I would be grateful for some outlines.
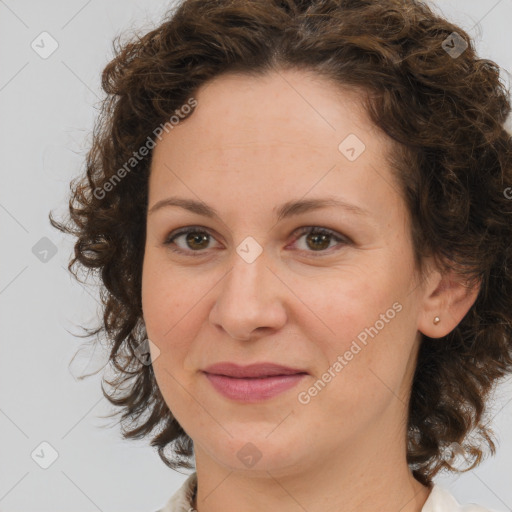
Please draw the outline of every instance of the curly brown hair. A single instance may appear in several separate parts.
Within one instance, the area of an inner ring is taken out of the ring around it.
[[[475,431],[481,439],[464,445],[474,459],[471,468],[482,461],[483,444],[495,453],[491,429],[485,421],[486,403],[494,386],[512,369],[512,136],[503,127],[511,108],[509,92],[501,81],[497,63],[477,57],[472,39],[463,31],[419,0],[183,0],[166,14],[165,22],[149,32],[122,43],[119,36],[114,41],[114,57],[101,74],[105,95],[86,160],[86,173],[71,182],[72,196],[68,205],[73,224],[50,221],[56,228],[76,237],[74,258],[67,265],[78,280],[73,268],[76,263],[100,273],[103,323],[87,335],[105,334],[110,350],[109,361],[116,372],[113,382],[102,379],[102,393],[120,409],[123,438],[141,439],[160,426],[150,443],[170,468],[193,468],[193,442],[175,419],[158,389],[152,364],[142,364],[134,354],[146,337],[141,305],[141,276],[144,255],[149,171],[152,151],[120,176],[120,170],[173,113],[177,113],[198,88],[225,71],[257,76],[284,69],[310,70],[344,88],[359,92],[371,120],[390,137],[396,146],[391,162],[412,220],[412,238],[418,269],[426,256],[433,256],[442,269],[454,269],[471,280],[482,280],[478,299],[453,331],[434,341],[423,334],[409,402],[407,460],[416,479],[427,486],[442,467],[455,472],[442,453],[452,443],[462,444]],[[122,383],[129,384],[124,393],[110,394],[103,387],[104,380],[118,392]],[[167,445],[173,447],[170,458],[163,451]],[[456,41],[463,52],[453,53]]]

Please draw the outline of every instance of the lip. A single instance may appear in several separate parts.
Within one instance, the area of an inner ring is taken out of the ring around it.
[[[257,402],[271,398],[293,387],[308,374],[305,370],[288,367],[271,363],[258,363],[246,366],[242,366],[227,362],[208,366],[203,372],[215,390],[225,397],[236,401],[247,402]]]
[[[293,368],[268,362],[256,363],[250,365],[244,366],[229,362],[222,362],[206,367],[203,371],[210,374],[222,375],[237,378],[256,378],[269,377],[283,375],[289,375],[301,373],[308,373],[303,369]]]

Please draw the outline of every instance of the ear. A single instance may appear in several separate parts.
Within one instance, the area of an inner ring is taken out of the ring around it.
[[[442,272],[435,270],[428,275],[424,285],[421,307],[418,317],[418,330],[428,337],[439,338],[447,335],[457,326],[475,302],[481,287],[481,279],[476,280],[472,283],[466,278],[452,270]],[[439,317],[440,321],[435,325],[434,317]]]

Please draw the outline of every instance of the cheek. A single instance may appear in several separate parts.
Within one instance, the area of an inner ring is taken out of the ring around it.
[[[197,324],[193,319],[197,312],[192,306],[196,303],[196,308],[200,307],[190,291],[190,281],[185,280],[176,272],[162,271],[165,265],[154,263],[148,258],[144,263],[142,282],[142,301],[144,321],[148,337],[157,348],[152,347],[152,364],[157,384],[168,407],[181,425],[186,424],[194,405],[190,399],[189,394],[193,387],[193,383],[189,381],[190,377],[183,366],[190,349],[191,340],[196,336]],[[198,416],[200,411],[195,412]]]
[[[167,391],[172,389],[172,393],[178,391],[176,382],[171,379],[167,372],[176,377],[182,382],[189,378],[189,370],[196,370],[189,367],[189,357],[196,355],[198,348],[196,340],[200,339],[199,332],[208,317],[206,292],[215,284],[208,281],[206,274],[196,277],[196,282],[175,267],[170,267],[168,263],[157,258],[152,259],[148,256],[144,263],[142,279],[142,299],[143,315],[148,338],[155,344],[159,351],[158,357],[154,361],[153,365],[158,382],[165,382],[163,389]]]
[[[177,360],[174,351],[171,357],[169,353],[172,348],[166,341],[174,332],[177,319],[175,313],[180,308],[179,299],[179,294],[171,293],[167,285],[165,276],[154,272],[149,260],[145,260],[142,278],[142,303],[143,317],[147,336],[150,341],[152,363],[158,385],[163,391],[173,384],[164,369],[174,375],[173,362]],[[165,399],[167,393],[163,393]]]
[[[142,275],[142,309],[147,332],[149,338],[162,341],[171,335],[175,326],[185,314],[184,310],[189,300],[188,296],[190,289],[187,285],[186,280],[181,276],[156,254],[150,249],[145,256]]]
[[[364,332],[378,320],[381,313],[385,314],[391,308],[398,295],[387,276],[371,273],[366,269],[352,268],[349,273],[345,268],[342,272],[323,277],[321,280],[295,281],[293,288],[299,298],[305,297],[304,303],[308,306],[304,310],[303,319],[309,319],[308,324],[317,334],[316,338],[320,340],[324,339],[326,347],[330,348],[330,352],[335,351],[335,357],[349,348],[350,342],[361,333],[361,337],[364,341]],[[395,312],[392,308],[388,316],[392,316]]]
[[[321,378],[331,390],[331,397],[336,396],[335,402],[344,401],[358,404],[362,400],[368,400],[368,395],[376,396],[386,392],[386,387],[382,382],[388,383],[393,388],[400,385],[414,341],[414,332],[408,326],[408,304],[405,300],[406,294],[398,281],[392,278],[393,272],[367,273],[353,271],[350,275],[346,274],[341,278],[325,281],[323,285],[309,291],[307,303],[310,308],[311,328],[307,335],[317,346],[323,354],[322,364],[317,367],[317,378]]]

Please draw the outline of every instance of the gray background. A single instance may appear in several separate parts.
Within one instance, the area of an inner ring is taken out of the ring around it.
[[[149,31],[170,4],[154,0],[83,0],[55,1],[0,0],[0,133],[2,185],[0,189],[0,215],[2,242],[0,273],[1,348],[0,367],[0,511],[99,511],[152,512],[163,505],[187,477],[166,467],[155,452],[142,441],[122,441],[114,420],[100,418],[112,411],[100,390],[101,373],[81,381],[76,376],[92,372],[105,364],[103,354],[81,351],[70,366],[70,361],[84,341],[70,334],[80,332],[76,325],[91,324],[100,311],[93,285],[79,285],[65,270],[72,251],[72,241],[52,228],[47,219],[51,208],[59,218],[66,212],[69,181],[80,172],[100,98],[100,72],[111,56],[111,41],[115,35],[133,27]],[[512,509],[512,379],[499,386],[493,406],[493,425],[499,440],[498,453],[475,470],[458,477],[438,477],[435,481],[449,487],[460,503],[474,502],[503,511]],[[440,0],[436,3],[446,16],[462,26],[477,40],[480,55],[495,60],[503,69],[503,79],[510,85],[512,0]],[[32,49],[31,44],[45,30],[58,42],[58,49],[45,60]],[[58,452],[58,459],[47,469],[42,469],[31,455],[38,448],[41,462],[51,451],[41,452],[40,443],[47,442]]]

